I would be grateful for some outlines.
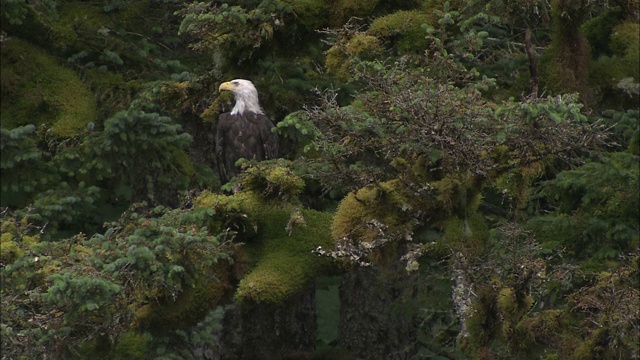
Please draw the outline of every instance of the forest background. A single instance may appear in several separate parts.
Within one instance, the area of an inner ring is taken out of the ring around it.
[[[38,1],[2,0],[1,49],[1,185],[2,359],[72,358],[147,359],[265,358],[576,359],[640,358],[638,181],[640,77],[640,2],[584,0],[518,1],[241,0],[186,3],[172,0]],[[219,184],[214,140],[217,115],[231,108],[234,99],[217,91],[219,83],[236,78],[251,79],[258,89],[262,106],[275,124],[281,140],[281,159],[263,162],[243,161],[244,173],[230,185]],[[284,308],[295,309],[307,300],[311,305],[302,321],[273,324],[272,315]],[[231,324],[236,317],[246,322],[241,327]],[[230,328],[240,334],[229,341]]]

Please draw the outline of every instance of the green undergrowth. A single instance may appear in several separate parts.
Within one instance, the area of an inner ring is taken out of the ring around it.
[[[63,137],[74,136],[86,128],[88,123],[95,121],[97,110],[96,100],[88,88],[81,81],[75,72],[60,65],[56,59],[25,41],[16,38],[12,38],[2,44],[2,68],[1,72],[2,88],[1,121],[3,127],[9,129],[29,124],[50,126],[55,135]]]
[[[311,252],[319,246],[326,247],[331,246],[330,226],[333,214],[302,208],[293,201],[281,200],[286,196],[277,185],[283,185],[285,190],[296,178],[279,166],[265,170],[252,171],[244,180],[245,189],[233,195],[224,195],[205,191],[195,200],[196,206],[213,208],[217,214],[224,215],[224,219],[214,225],[236,232],[236,239],[245,243],[240,249],[246,271],[240,280],[235,295],[236,300],[250,300],[256,302],[278,303],[300,291],[327,268],[329,263]],[[269,185],[265,186],[262,180],[266,180]]]
[[[156,337],[176,329],[188,329],[205,317],[207,313],[225,300],[231,288],[230,279],[230,265],[225,262],[221,262],[211,267],[203,267],[199,270],[203,276],[197,279],[192,287],[187,287],[174,299],[165,299],[156,305],[146,304],[134,309],[137,318],[136,329],[147,329]]]

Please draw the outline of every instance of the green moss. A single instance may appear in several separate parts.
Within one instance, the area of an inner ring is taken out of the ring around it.
[[[421,53],[427,48],[426,33],[422,25],[433,23],[434,19],[433,14],[413,10],[411,11],[398,11],[392,14],[376,18],[372,23],[367,33],[374,36],[391,40],[396,49],[401,52],[410,53]]]
[[[598,55],[609,53],[610,38],[612,30],[618,21],[618,12],[616,11],[610,10],[588,20],[582,25],[582,29],[590,44],[593,56],[600,56]]]
[[[338,79],[345,80],[349,78],[349,71],[350,67],[349,63],[349,59],[345,51],[338,45],[333,45],[326,53],[325,62],[325,66],[328,72],[335,74]]]
[[[199,277],[193,287],[185,288],[175,299],[167,298],[159,303],[154,302],[150,304],[145,300],[130,306],[136,318],[134,323],[136,328],[148,328],[155,332],[164,332],[168,330],[183,329],[191,327],[203,318],[210,309],[214,308],[226,298],[232,287],[230,283],[231,279],[231,266],[225,262],[220,262],[212,268],[202,268],[199,273]],[[147,298],[154,298],[153,294],[148,294]]]
[[[553,32],[552,37],[552,42],[543,55],[540,63],[541,73],[541,80],[549,91],[555,94],[560,93],[579,93],[581,102],[588,106],[592,100],[593,94],[588,85],[591,53],[588,41],[581,29],[581,24],[588,15],[588,7],[574,4],[567,0],[552,1]]]
[[[99,337],[90,341],[85,341],[79,348],[77,354],[71,358],[73,359],[92,360],[112,360],[112,347],[109,338],[106,336],[99,336]]]
[[[303,209],[279,197],[263,197],[264,191],[261,186],[252,186],[256,184],[265,184],[267,178],[276,179],[286,178],[285,183],[295,184],[299,181],[293,181],[290,174],[277,167],[256,172],[251,175],[262,178],[249,181],[252,185],[233,195],[223,195],[204,192],[193,202],[198,207],[210,207],[216,211],[216,217],[221,217],[214,226],[222,225],[223,229],[229,225],[229,216],[233,219],[244,218],[245,224],[241,230],[250,232],[250,241],[246,241],[240,251],[245,263],[236,266],[245,268],[246,275],[239,282],[235,296],[237,300],[248,300],[273,303],[280,302],[300,291],[314,279],[329,262],[311,253],[319,246],[328,247],[332,245],[329,229],[332,217],[329,213]],[[300,219],[296,224],[290,224],[293,218]],[[240,239],[247,237],[243,234],[239,234]]]
[[[347,22],[352,17],[366,18],[368,16],[372,15],[380,0],[329,0],[331,16],[330,18],[333,26],[341,26]]]
[[[488,226],[482,214],[476,212],[472,212],[465,218],[460,218],[456,216],[452,216],[444,221],[443,229],[444,227],[443,235],[438,241],[439,246],[462,252],[467,255],[477,256],[481,254],[485,247],[486,242],[488,238]]]
[[[610,345],[607,336],[609,329],[608,327],[601,327],[594,331],[583,341],[576,348],[571,358],[577,360],[586,360],[608,358],[605,355],[608,351]]]
[[[476,290],[476,299],[473,306],[473,310],[467,320],[467,328],[470,336],[466,341],[465,350],[471,352],[479,352],[486,346],[495,335],[501,322],[498,313],[496,306],[496,300],[497,294],[495,289],[489,285],[479,286]]]
[[[242,187],[250,191],[261,194],[266,197],[276,197],[285,200],[295,200],[304,188],[305,184],[301,178],[293,174],[291,170],[283,160],[276,160],[274,165],[257,164],[250,167],[245,171],[245,175],[242,181]]]
[[[24,252],[14,240],[10,233],[2,233],[0,240],[0,260],[6,265],[13,263],[17,259],[23,256]]]
[[[242,279],[236,293],[236,298],[251,300],[258,302],[265,301],[263,302],[277,303],[284,300],[304,287],[312,276],[313,267],[305,266],[304,262],[308,260],[303,257],[294,256],[286,251],[278,251],[263,254],[263,256],[249,274]]]
[[[336,75],[339,79],[348,80],[350,75],[351,62],[353,59],[370,60],[374,59],[380,56],[383,52],[382,44],[377,37],[358,32],[349,38],[340,40],[327,51],[325,59],[325,65],[328,71]]]
[[[557,338],[568,327],[565,322],[563,310],[547,310],[528,317],[524,317],[516,326],[513,339],[509,339],[513,342],[519,342],[518,346],[525,349],[536,343],[549,343],[553,339]]]
[[[120,336],[115,347],[113,359],[116,360],[139,360],[148,359],[149,355],[152,338],[151,334],[145,333],[127,332]]]
[[[95,3],[85,2],[63,2],[59,9],[60,23],[68,24],[80,32],[95,32],[104,27],[109,27],[113,23],[103,9],[103,4],[96,5]]]
[[[72,70],[65,68],[59,64],[57,60],[38,48],[15,37],[3,44],[2,51],[2,100],[0,117],[2,126],[9,129],[29,124],[50,126],[55,135],[66,137],[73,136],[86,129],[88,123],[95,120],[97,113],[97,105],[93,95]]]
[[[298,21],[309,29],[319,29],[328,25],[329,11],[328,5],[326,1],[308,0],[281,0],[290,5]]]
[[[530,194],[529,190],[534,181],[538,179],[544,172],[545,168],[544,163],[540,162],[533,162],[533,163],[522,166],[509,172],[506,172],[496,179],[495,184],[496,188],[498,189],[512,201],[514,207],[519,209],[526,205],[529,199]]]
[[[279,302],[300,291],[314,279],[326,264],[324,259],[320,258],[311,252],[319,246],[327,247],[331,246],[329,230],[332,216],[328,213],[311,210],[302,210],[302,214],[305,220],[305,225],[294,229],[289,235],[286,229],[292,209],[286,207],[278,209],[265,207],[252,212],[261,228],[259,241],[249,245],[248,253],[255,264],[247,275],[240,281],[236,294],[236,299],[241,300],[249,299],[258,302]]]
[[[411,218],[412,210],[421,205],[408,189],[404,187],[398,179],[381,183],[379,187],[371,186],[364,187],[356,192],[349,193],[340,203],[331,227],[331,234],[334,241],[338,241],[347,236],[362,242],[369,242],[378,236],[378,231],[364,225],[372,220],[377,220],[387,226],[390,232],[405,230],[409,230],[412,226]]]
[[[522,316],[524,312],[528,311],[533,302],[531,296],[525,296],[520,299],[519,300],[518,295],[514,289],[510,287],[499,290],[497,298],[497,306],[504,319],[514,320]]]
[[[619,56],[624,57],[631,52],[637,53],[640,46],[640,24],[633,22],[625,22],[614,27],[611,34],[611,41],[610,46],[614,53]]]
[[[347,54],[353,57],[358,57],[359,59],[366,60],[373,59],[382,54],[383,50],[380,42],[378,38],[374,36],[369,35],[362,33],[358,33],[351,38],[346,47]]]

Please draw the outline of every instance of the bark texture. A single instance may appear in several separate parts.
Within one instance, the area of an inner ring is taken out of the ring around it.
[[[288,357],[292,353],[312,351],[315,347],[316,331],[315,298],[315,286],[310,286],[298,295],[291,298],[281,304],[268,304],[242,303],[227,311],[224,317],[221,350],[212,356],[211,359],[234,360],[249,360],[280,359]]]
[[[417,352],[417,343],[416,336],[418,328],[415,314],[401,312],[402,304],[408,301],[412,301],[415,296],[411,282],[404,270],[381,273],[378,269],[367,267],[358,267],[343,275],[340,291],[340,318],[338,336],[340,346],[348,350],[357,358],[368,359],[408,359]]]

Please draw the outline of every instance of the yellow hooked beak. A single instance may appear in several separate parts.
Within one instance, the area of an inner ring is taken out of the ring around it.
[[[219,91],[232,91],[236,89],[236,85],[231,82],[223,82],[219,87]]]

